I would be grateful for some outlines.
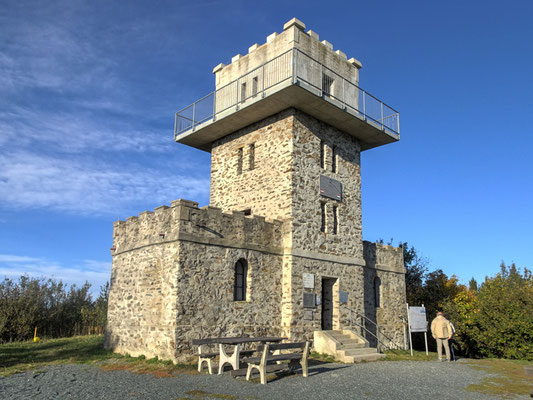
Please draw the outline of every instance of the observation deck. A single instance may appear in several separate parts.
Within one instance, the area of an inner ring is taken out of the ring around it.
[[[362,151],[398,141],[400,137],[399,112],[364,90],[354,83],[354,79],[348,79],[322,63],[299,47],[306,47],[321,58],[331,60],[333,55],[335,65],[350,63],[341,51],[333,52],[331,44],[325,41],[318,43],[318,35],[310,30],[307,34],[301,31],[301,27],[293,23],[291,37],[299,37],[290,44],[290,48],[245,73],[228,83],[221,85],[213,92],[177,112],[175,116],[175,141],[209,152],[214,141],[258,121],[291,107],[298,109],[330,125],[355,137],[360,141]],[[235,65],[247,58],[238,55],[230,66],[221,65],[215,68],[215,73]],[[260,47],[256,44],[249,49],[259,53],[261,47],[269,46],[267,37],[267,44]],[[314,39],[319,45],[312,43],[302,46],[306,34],[308,42]],[[354,64],[358,66],[356,71],[357,81],[360,64],[354,59]],[[245,68],[250,65],[252,60],[246,60]],[[236,71],[243,70],[237,64]],[[230,71],[229,77],[236,72]]]

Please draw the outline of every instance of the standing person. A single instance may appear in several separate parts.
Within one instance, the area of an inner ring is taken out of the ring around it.
[[[452,333],[452,329],[448,320],[443,316],[442,312],[438,311],[436,317],[431,324],[431,330],[433,338],[437,341],[437,349],[438,357],[439,361],[443,361],[442,358],[442,347],[444,347],[446,355],[446,360],[450,362],[450,350],[448,345],[448,341],[451,337]]]
[[[456,332],[455,328],[452,322],[450,320],[449,322],[451,329],[451,337],[448,341],[448,344],[450,349],[451,357],[451,361],[456,361],[456,357],[455,357],[453,345],[455,332]]]

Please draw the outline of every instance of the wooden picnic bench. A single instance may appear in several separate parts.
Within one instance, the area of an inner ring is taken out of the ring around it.
[[[198,346],[198,371],[201,372],[204,361],[207,364],[209,373],[213,374],[212,365],[212,360],[217,356],[219,356],[219,365],[218,374],[222,374],[223,370],[225,364],[230,364],[233,368],[233,370],[239,370],[240,366],[240,356],[250,356],[257,350],[251,349],[242,350],[241,345],[247,343],[259,343],[280,342],[286,338],[280,337],[259,337],[255,338],[245,337],[225,337],[221,338],[215,338],[193,339],[191,343],[195,346]],[[210,351],[205,348],[211,345],[219,345],[219,351]],[[229,345],[233,346],[233,351],[229,354],[224,350],[224,345]]]
[[[287,369],[292,370],[298,362],[302,368],[302,373],[304,377],[308,377],[308,366],[307,364],[309,352],[312,342],[301,342],[274,344],[266,344],[257,349],[263,353],[260,357],[251,357],[243,359],[248,365],[246,379],[249,380],[253,369],[259,370],[261,384],[266,384],[266,373]],[[282,350],[291,350],[293,349],[303,349],[303,352],[281,353]],[[287,366],[284,361],[289,361]],[[270,353],[275,352],[276,354]]]

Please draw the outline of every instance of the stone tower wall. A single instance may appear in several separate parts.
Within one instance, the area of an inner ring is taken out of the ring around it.
[[[291,217],[292,163],[292,140],[293,110],[288,110],[249,126],[214,142],[211,153],[211,177],[210,204],[227,211],[251,209],[252,215],[259,215],[271,219],[287,219]],[[250,170],[250,147],[253,143],[254,147],[254,167]],[[238,171],[239,149],[242,149],[242,171]]]

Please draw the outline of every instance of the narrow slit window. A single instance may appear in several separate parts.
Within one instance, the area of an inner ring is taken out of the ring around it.
[[[242,174],[243,166],[243,149],[242,147],[238,149],[237,164],[237,174]]]
[[[381,281],[379,277],[375,277],[374,282],[375,305],[376,309],[377,308],[381,307]]]
[[[234,290],[234,301],[246,301],[247,277],[247,271],[248,269],[247,262],[242,259],[237,261],[235,265]]]
[[[333,208],[333,234],[338,234],[338,208],[339,207],[335,206]]]
[[[243,82],[241,85],[241,102],[244,102],[246,99],[246,82]]]
[[[331,95],[333,94],[333,90],[334,78],[324,73],[323,72],[322,79],[322,90],[324,94]]]
[[[321,211],[321,219],[320,232],[326,232],[326,204],[322,202],[320,203]]]
[[[258,91],[258,77],[254,77],[252,80],[252,97],[255,97],[257,95]]]
[[[335,173],[337,172],[337,147],[333,145],[332,148],[332,172]]]
[[[255,143],[253,143],[249,145],[249,170],[253,170],[255,167]]]
[[[325,169],[325,145],[324,141],[321,140],[320,143],[320,165],[322,169]]]

